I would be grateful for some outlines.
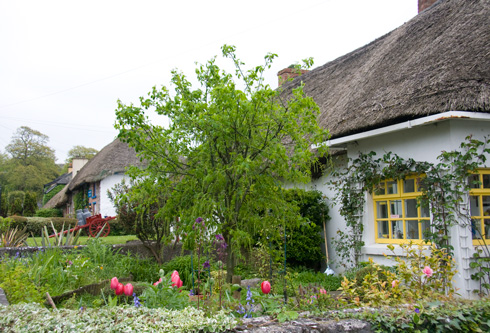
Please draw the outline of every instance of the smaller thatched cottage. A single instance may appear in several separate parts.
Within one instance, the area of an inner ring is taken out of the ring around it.
[[[121,182],[124,176],[127,167],[132,166],[142,166],[143,164],[137,156],[135,151],[126,144],[117,139],[102,149],[99,153],[86,163],[67,185],[49,201],[45,204],[44,208],[62,208],[64,216],[74,216],[77,209],[88,207],[92,215],[99,214],[103,216],[112,216],[116,214],[115,209],[107,195],[107,191],[111,189],[114,185]]]

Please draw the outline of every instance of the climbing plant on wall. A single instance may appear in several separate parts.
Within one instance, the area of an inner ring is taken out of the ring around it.
[[[429,206],[431,211],[430,231],[423,234],[425,241],[434,243],[437,247],[447,249],[448,255],[452,255],[453,249],[449,241],[449,228],[457,224],[463,227],[471,228],[470,212],[466,198],[471,185],[468,181],[469,176],[483,166],[490,151],[488,147],[490,139],[486,138],[482,141],[476,140],[470,136],[460,145],[460,149],[449,152],[443,151],[438,157],[438,163],[418,162],[412,159],[404,159],[391,152],[385,154],[380,158],[375,158],[376,153],[372,152],[365,154],[361,153],[356,159],[350,160],[349,166],[344,170],[333,171],[334,180],[329,183],[338,193],[334,200],[340,207],[340,213],[346,220],[346,230],[338,230],[338,237],[334,241],[335,249],[345,266],[354,266],[358,265],[362,247],[364,243],[362,239],[364,228],[362,221],[366,192],[373,193],[384,179],[402,180],[413,174],[422,175],[418,180],[422,194],[418,199],[418,205]],[[490,256],[485,239],[479,235],[484,249],[484,255]],[[485,276],[490,281],[489,276]]]

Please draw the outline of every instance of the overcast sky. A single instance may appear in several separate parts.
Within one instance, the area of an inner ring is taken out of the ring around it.
[[[277,71],[308,57],[314,57],[316,67],[358,48],[387,33],[417,15],[417,0],[314,0],[290,1],[282,0],[214,1],[92,0],[77,1],[63,0],[0,0],[0,152],[4,152],[14,133],[21,126],[28,126],[49,136],[49,146],[55,149],[58,163],[63,163],[70,148],[77,145],[101,149],[116,137],[114,110],[119,99],[126,103],[138,103],[139,96],[146,95],[154,85],[169,85],[171,69],[177,68],[189,76],[193,76],[196,61],[203,64],[214,55],[220,54],[220,46],[224,44],[236,45],[239,58],[249,66],[262,65],[264,55],[270,52],[279,54],[267,78],[267,83],[277,88]]]

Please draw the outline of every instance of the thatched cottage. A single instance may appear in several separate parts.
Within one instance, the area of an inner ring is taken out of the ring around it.
[[[117,139],[103,148],[99,153],[86,163],[66,186],[49,201],[45,204],[44,208],[62,208],[64,216],[75,216],[75,201],[77,197],[83,197],[88,200],[88,208],[93,215],[100,214],[103,216],[113,216],[116,214],[114,206],[107,196],[107,191],[111,189],[114,185],[121,182],[124,176],[127,167],[132,166],[142,166],[143,164],[137,156],[135,151],[126,144]]]
[[[285,94],[303,81],[306,94],[313,97],[321,111],[319,123],[330,131],[331,137],[328,143],[336,167],[342,169],[362,153],[376,152],[377,156],[392,152],[403,158],[436,163],[441,152],[456,150],[469,134],[479,141],[490,135],[490,0],[439,0],[397,29],[354,51],[315,69],[283,85]],[[422,231],[429,216],[415,205],[413,194],[403,190],[405,184],[394,182],[383,197],[364,192],[364,207],[360,220],[364,227],[361,260],[366,261],[370,257],[381,263],[389,263],[382,254],[387,252],[387,245],[422,240]],[[450,229],[450,240],[457,265],[456,286],[463,297],[472,297],[472,290],[478,287],[471,277],[470,261],[477,245],[473,239],[471,228],[455,226]],[[490,184],[484,182],[490,179],[490,162],[486,161],[486,168],[478,172],[484,183],[478,190],[478,194],[471,194],[471,208],[480,207],[471,217],[483,232],[486,239],[490,239],[490,225],[481,212],[490,207]],[[346,223],[337,204],[331,210],[331,220],[327,227],[327,234],[333,237],[340,228],[346,230]],[[332,176],[324,175],[312,181],[311,186],[323,192],[329,198],[335,197],[336,189],[327,185]],[[329,240],[328,248],[330,259],[339,262],[339,256]],[[416,216],[409,216],[409,207]],[[428,1],[418,1],[426,6]]]

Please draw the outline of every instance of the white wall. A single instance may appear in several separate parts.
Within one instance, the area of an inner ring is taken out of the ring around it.
[[[116,174],[107,177],[100,181],[100,191],[99,196],[100,213],[103,217],[106,216],[116,216],[116,210],[111,201],[107,195],[107,191],[112,189],[116,184],[121,183],[124,178],[125,178],[124,174]]]
[[[405,159],[412,158],[417,161],[426,161],[434,163],[438,162],[437,158],[442,152],[457,149],[464,140],[466,136],[471,135],[476,139],[483,141],[485,136],[490,136],[490,122],[486,122],[461,119],[452,119],[437,123],[403,130],[398,132],[386,134],[353,142],[347,145],[347,157],[355,158],[361,153],[376,152],[376,157],[380,158],[387,152],[392,152]],[[455,284],[462,296],[468,298],[472,296],[471,292],[476,286],[473,281],[469,281],[468,270],[464,268],[468,263],[467,257],[473,253],[473,248],[470,241],[465,241],[465,228],[454,227],[452,231],[452,242],[455,249],[454,253],[458,264],[458,273],[455,277]],[[371,195],[366,193],[366,202],[363,219],[365,229],[363,237],[365,243],[362,260],[367,260],[371,257],[381,264],[392,264],[384,257],[383,253],[389,253],[385,244],[376,244],[374,230],[374,215]],[[337,207],[332,207],[330,211],[331,220],[327,227],[327,233],[330,259],[338,262],[339,258],[330,243],[332,237],[336,237],[336,230],[345,228],[345,222]],[[313,187],[323,192],[331,201],[335,195],[335,190],[330,188],[326,184],[330,179],[328,174],[311,183]],[[339,167],[345,166],[347,162],[341,158],[337,163]],[[335,267],[336,272],[342,272],[342,267]],[[488,161],[486,167],[490,167],[490,163]]]

